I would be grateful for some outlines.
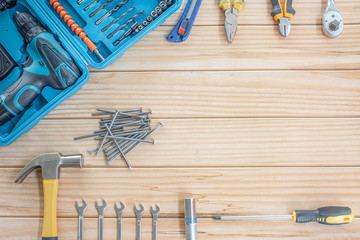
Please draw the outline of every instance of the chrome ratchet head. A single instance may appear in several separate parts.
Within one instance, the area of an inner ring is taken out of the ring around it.
[[[335,4],[335,0],[328,0],[327,3],[327,7],[322,20],[322,28],[324,35],[330,38],[334,38],[339,36],[343,31],[344,28],[343,17],[339,10],[337,8]]]

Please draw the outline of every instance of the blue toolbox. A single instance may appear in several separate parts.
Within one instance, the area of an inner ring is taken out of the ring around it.
[[[65,100],[80,90],[89,78],[89,65],[95,68],[102,69],[114,62],[119,58],[131,47],[151,31],[159,26],[181,6],[183,0],[38,0],[0,0],[0,146],[8,145],[30,130],[45,116]]]

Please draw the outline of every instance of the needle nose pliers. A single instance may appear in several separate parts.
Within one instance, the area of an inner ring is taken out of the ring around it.
[[[290,21],[295,14],[296,12],[292,6],[292,0],[285,0],[284,4],[284,8],[282,8],[280,0],[271,0],[273,5],[273,10],[271,14],[275,21],[279,21],[279,30],[282,36],[287,37],[289,34],[291,29],[290,26]]]
[[[234,0],[233,4],[230,0],[220,0],[219,5],[219,6],[225,13],[225,30],[228,41],[230,44],[233,41],[237,30],[237,20],[238,12],[243,9],[245,8],[245,4],[244,0]]]

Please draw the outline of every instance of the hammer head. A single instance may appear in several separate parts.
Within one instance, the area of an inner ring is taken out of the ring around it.
[[[15,181],[15,183],[22,183],[25,178],[36,168],[42,168],[42,179],[59,179],[59,172],[60,168],[64,166],[73,167],[83,167],[83,157],[81,154],[77,155],[70,155],[64,156],[60,153],[49,153],[40,155],[29,162],[21,171]]]

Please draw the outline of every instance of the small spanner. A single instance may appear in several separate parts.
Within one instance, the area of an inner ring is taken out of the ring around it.
[[[95,206],[96,208],[99,216],[98,217],[98,240],[103,240],[103,236],[104,218],[104,211],[107,205],[106,201],[103,199],[102,198],[103,203],[100,207],[98,204],[98,202],[96,199]]]
[[[138,210],[135,205],[134,207],[134,211],[136,215],[137,221],[136,238],[136,240],[141,240],[141,221],[142,215],[144,211],[144,208],[142,204],[140,204],[140,209]]]
[[[156,210],[153,210],[153,208],[151,205],[150,211],[152,215],[153,219],[153,231],[152,240],[157,240],[157,225],[158,215],[160,211],[160,208],[157,204],[156,206]]]
[[[121,202],[120,201],[121,207],[119,208],[115,202],[115,204],[114,209],[115,207],[115,211],[117,215],[117,240],[122,240],[122,215],[125,208],[125,205]]]
[[[87,204],[85,200],[82,200],[82,206],[79,206],[77,201],[76,203],[75,201],[75,207],[79,215],[78,230],[78,240],[83,240],[84,236],[84,213],[87,207]]]

